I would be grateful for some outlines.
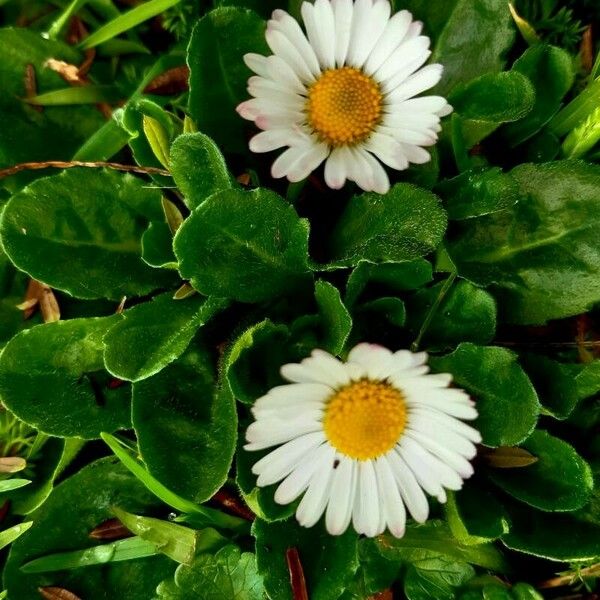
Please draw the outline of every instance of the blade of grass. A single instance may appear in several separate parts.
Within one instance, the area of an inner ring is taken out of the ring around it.
[[[585,89],[550,121],[549,128],[555,135],[561,137],[567,134],[580,124],[593,112],[597,109],[600,103],[600,77],[589,84],[587,88]]]
[[[177,4],[182,0],[151,0],[136,7],[114,19],[87,37],[79,46],[83,49],[87,49],[95,47],[102,43],[119,35],[137,26],[143,22],[158,15],[167,9]]]
[[[111,103],[121,99],[121,92],[117,87],[105,85],[90,85],[83,87],[74,87],[61,89],[45,93],[26,99],[27,103],[39,106],[73,105],[90,104],[105,102]]]
[[[27,563],[21,567],[21,571],[27,574],[65,570],[113,562],[120,562],[152,556],[159,554],[156,544],[138,537],[132,537],[126,539],[81,550],[53,554],[41,557]]]
[[[0,549],[4,548],[15,540],[28,530],[32,525],[34,521],[29,521],[21,523],[1,532],[0,533]]]
[[[47,34],[50,39],[56,39],[60,34],[72,16],[76,13],[86,4],[88,0],[73,0],[54,22],[52,24],[48,30]]]
[[[11,479],[0,481],[0,493],[4,493],[15,490],[28,485],[32,481],[25,479],[20,479],[14,478],[16,479]]]

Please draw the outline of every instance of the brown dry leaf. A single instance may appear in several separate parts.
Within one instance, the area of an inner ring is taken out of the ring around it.
[[[249,521],[255,521],[255,515],[246,505],[241,499],[227,490],[221,489],[213,496],[212,500],[219,505],[224,508],[229,512],[233,514]]]
[[[580,52],[582,67],[586,73],[591,73],[594,65],[594,53],[593,30],[591,25],[586,28],[586,29],[583,35]]]
[[[385,590],[381,592],[380,592],[369,597],[369,600],[393,600],[393,592],[390,590]]]
[[[25,458],[14,456],[8,456],[6,457],[0,457],[0,473],[10,474],[19,472],[25,469],[27,465]]]
[[[293,600],[308,600],[308,593],[303,569],[297,549],[295,547],[287,548],[286,557],[289,573]]]
[[[112,518],[102,523],[89,533],[89,537],[98,540],[114,540],[132,537],[131,532],[116,518]]]
[[[40,310],[45,323],[54,322],[60,320],[61,315],[59,306],[55,296],[51,288],[45,284],[31,278],[29,282],[24,301],[18,307],[24,311],[24,318],[27,319],[33,315],[38,307]]]
[[[538,458],[533,455],[523,448],[513,447],[499,447],[494,449],[487,449],[480,451],[480,456],[487,465],[494,468],[521,468],[529,466],[537,462]]]
[[[81,85],[85,82],[81,79],[79,67],[75,66],[64,61],[49,58],[44,65],[44,66],[59,74],[68,84]]]
[[[37,588],[42,598],[46,600],[82,600],[80,598],[70,591],[63,588],[50,586],[51,587],[43,587]]]
[[[190,72],[188,67],[184,65],[170,69],[159,75],[148,84],[144,90],[144,93],[160,95],[171,95],[187,91],[189,87],[188,81]]]
[[[26,100],[37,96],[37,80],[35,68],[32,64],[27,64],[25,71],[24,78],[24,84],[26,95]],[[33,109],[39,112],[43,111],[43,106],[30,105]]]
[[[243,173],[236,178],[237,182],[244,186],[248,186],[251,182],[251,178],[249,173]]]

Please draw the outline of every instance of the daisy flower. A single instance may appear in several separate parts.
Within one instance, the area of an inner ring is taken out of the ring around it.
[[[350,179],[364,190],[386,193],[390,186],[388,176],[381,163],[400,171],[408,168],[410,163],[421,164],[430,161],[430,155],[423,147],[435,145],[440,129],[440,118],[453,110],[442,96],[414,97],[437,85],[444,69],[438,63],[422,67],[430,55],[430,38],[421,35],[422,23],[412,20],[412,14],[404,10],[392,16],[389,0],[317,0],[312,4],[304,1],[301,8],[306,34],[298,22],[283,10],[275,10],[267,25],[266,39],[273,55],[246,54],[245,62],[256,75],[249,79],[248,90],[253,98],[239,105],[237,110],[242,117],[253,121],[262,131],[250,140],[250,149],[254,152],[267,152],[286,147],[271,167],[274,178],[286,177],[293,182],[303,180],[325,160],[325,181],[330,188],[339,189]]]
[[[447,374],[428,374],[427,354],[402,350],[394,353],[378,345],[360,344],[351,351],[345,363],[319,349],[299,364],[284,364],[280,373],[292,383],[273,388],[256,402],[252,410],[255,420],[247,429],[245,450],[253,451],[277,447],[253,465],[253,471],[258,477],[258,487],[279,483],[275,493],[276,502],[287,505],[302,496],[295,514],[301,526],[312,527],[325,512],[326,529],[333,535],[342,534],[351,523],[357,532],[369,536],[379,535],[387,528],[396,537],[403,537],[408,512],[416,522],[425,522],[430,512],[426,493],[445,503],[447,490],[458,490],[474,470],[469,461],[477,454],[475,444],[482,441],[479,432],[462,421],[478,417],[473,402],[464,391],[448,387],[452,377]]]

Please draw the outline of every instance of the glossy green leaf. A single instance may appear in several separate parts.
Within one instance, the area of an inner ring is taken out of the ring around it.
[[[211,138],[201,133],[192,133],[179,136],[174,142],[171,148],[171,170],[175,183],[184,196],[187,205],[191,210],[198,206],[212,194],[232,187],[232,180],[220,150]]]
[[[531,382],[518,363],[516,354],[508,350],[496,347],[483,347],[468,343],[463,343],[452,353],[446,356],[431,358],[430,363],[434,371],[451,373],[456,385],[465,389],[474,399],[479,416],[474,425],[481,432],[484,444],[490,446],[511,446],[519,444],[529,437],[537,422],[540,410],[539,401]]]
[[[201,131],[209,135],[223,150],[242,151],[247,147],[244,135],[245,124],[235,110],[238,104],[248,98],[246,86],[251,73],[242,60],[245,53],[269,54],[264,35],[266,24],[257,14],[249,10],[237,7],[224,7],[215,9],[204,16],[195,27],[188,51],[188,61],[190,69],[190,85],[189,112]]]
[[[354,198],[348,205],[333,231],[331,239],[331,248],[334,260],[349,266],[355,266],[364,260],[375,262],[400,262],[415,259],[430,253],[438,246],[444,233],[447,221],[445,212],[435,194],[408,184],[397,184],[385,195],[366,193]]]
[[[254,554],[247,552],[241,553],[238,547],[228,544],[213,555],[207,554],[198,555],[190,566],[181,565],[176,571],[174,579],[162,582],[157,589],[157,595],[160,600],[261,600],[265,597],[262,579],[257,570]]]
[[[483,344],[489,343],[495,335],[496,321],[496,304],[494,298],[487,292],[461,279],[453,285],[443,299],[436,312],[423,337],[424,343],[431,346],[440,347],[450,347],[462,341]],[[411,297],[408,304],[409,326],[413,331],[418,332],[431,308],[437,300],[445,283],[441,282],[431,287],[420,290]]]
[[[457,589],[470,580],[475,574],[473,567],[466,563],[449,560],[439,557],[431,557],[413,562],[408,568],[404,577],[403,587],[407,600],[429,600],[433,598],[437,600],[454,600]]]
[[[589,500],[594,483],[590,467],[574,448],[564,441],[541,430],[536,430],[523,444],[524,448],[538,459],[534,464],[522,469],[501,470],[497,469],[490,473],[491,479],[504,490],[519,500],[544,511],[572,511],[582,507]]]
[[[269,320],[265,320],[249,328],[235,340],[228,353],[225,360],[225,372],[233,393],[237,400],[246,404],[251,404],[259,397],[264,394],[271,388],[283,382],[278,370],[288,349],[289,331],[285,325],[277,325]]]
[[[130,391],[127,385],[114,389],[109,386],[110,377],[105,373],[102,357],[103,348],[102,338],[119,317],[107,317],[94,319],[76,319],[45,324],[23,332],[11,340],[0,356],[0,394],[5,405],[21,419],[44,432],[61,437],[77,436],[87,439],[98,438],[101,431],[112,431],[130,426]]]
[[[141,455],[150,473],[171,490],[180,495],[195,502],[205,502],[225,483],[232,461],[236,443],[237,416],[235,410],[235,401],[227,384],[215,390],[213,358],[201,345],[194,343],[180,359],[155,376],[134,385],[132,416]]]
[[[352,530],[339,537],[334,537],[326,533],[320,525],[307,530],[299,526],[294,520],[278,523],[267,523],[257,518],[253,527],[253,533],[256,538],[256,557],[259,573],[263,576],[266,592],[272,600],[293,600],[286,557],[287,548],[293,547],[297,549],[302,564],[310,598],[314,600],[337,600],[345,588],[350,582],[358,566],[356,543],[358,538]]]
[[[595,241],[598,237],[599,198],[597,192],[600,181],[600,168],[578,161],[559,161],[542,165],[521,165],[511,172],[525,197],[511,209],[473,220],[466,221],[455,231],[448,249],[462,276],[484,286],[490,286],[497,299],[501,318],[513,323],[528,324],[540,324],[552,319],[564,318],[584,312],[600,300],[600,252],[596,251]]]
[[[208,299],[196,296],[183,300],[174,300],[171,291],[124,312],[121,319],[110,329],[104,339],[104,359],[107,370],[120,379],[131,381],[139,381],[154,375],[179,357],[186,349],[199,328],[226,306],[226,302],[216,299]]]
[[[425,11],[440,13],[435,17],[443,27],[435,45],[432,61],[444,64],[444,74],[441,82],[436,88],[436,92],[445,95],[459,84],[468,82],[475,78],[488,73],[495,73],[501,71],[505,63],[504,57],[514,41],[514,33],[507,3],[503,0],[481,0],[475,3],[470,0],[451,0],[446,7],[440,10],[439,5],[421,0]],[[415,11],[416,17],[421,18],[419,11]]]
[[[352,327],[352,319],[347,309],[343,303],[337,288],[325,281],[321,280],[316,282],[315,289],[315,297],[319,310],[322,333],[320,347],[334,355],[337,355],[341,353],[350,334]]]
[[[20,567],[36,558],[60,552],[77,551],[91,547],[89,533],[96,527],[113,516],[111,508],[116,505],[123,507],[132,512],[143,512],[155,510],[158,504],[154,497],[147,492],[140,483],[111,457],[91,464],[63,482],[54,490],[50,497],[31,517],[33,524],[29,530],[13,544],[4,572],[4,583],[10,596],[22,600],[39,600],[38,587],[52,585],[74,590],[83,598],[145,600],[151,598],[158,583],[172,573],[175,565],[168,557],[158,556],[56,572],[51,575],[24,573]]]
[[[441,556],[448,560],[463,562],[500,572],[506,571],[507,565],[503,556],[492,544],[465,545],[454,538],[446,524],[437,520],[432,520],[422,525],[409,525],[403,538],[395,538],[389,534],[384,534],[375,539],[377,546],[382,555],[390,560],[417,561],[424,557]]]
[[[160,219],[160,192],[148,188],[140,179],[110,171],[83,169],[73,169],[51,177],[37,181],[11,199],[2,214],[0,233],[4,249],[13,263],[36,279],[79,298],[108,298],[116,300],[125,295],[142,295],[169,284],[174,275],[148,267],[141,259],[141,236],[150,218]]]
[[[142,248],[142,258],[145,263],[156,268],[164,268],[177,269],[177,261],[173,251],[172,244],[173,236],[167,222],[152,222],[144,233],[141,240]]]
[[[213,195],[200,206],[188,217],[175,236],[174,245],[182,277],[191,281],[192,285],[203,294],[235,299],[244,302],[258,302],[289,291],[306,280],[308,268],[308,226],[306,221],[299,218],[293,208],[285,203],[278,195],[264,188],[250,192],[235,190],[224,191]]]
[[[433,277],[431,264],[424,259],[419,258],[414,260],[396,263],[385,263],[376,265],[367,261],[360,262],[349,276],[346,291],[345,302],[348,306],[352,306],[369,286],[376,286],[384,289],[388,292],[400,292],[417,289],[431,281]]]
[[[463,173],[457,177],[443,181],[436,187],[436,191],[442,198],[450,220],[463,220],[482,216],[502,211],[512,207],[521,199],[522,195],[518,185],[514,178],[509,173],[503,173],[499,167],[488,169],[476,169]]]
[[[513,71],[517,71],[530,79],[536,89],[536,102],[530,113],[522,121],[507,126],[505,133],[508,140],[514,146],[530,138],[549,122],[560,108],[563,99],[574,83],[574,74],[572,58],[568,52],[558,47],[541,44],[530,48],[513,64]]]

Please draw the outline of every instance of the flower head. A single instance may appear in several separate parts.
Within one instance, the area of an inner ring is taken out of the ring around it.
[[[287,505],[302,496],[295,515],[302,526],[312,527],[325,512],[326,529],[335,536],[344,533],[351,521],[356,532],[371,536],[378,535],[388,528],[394,536],[404,535],[407,511],[417,522],[424,522],[430,513],[426,493],[446,502],[446,489],[457,490],[474,471],[469,461],[477,454],[475,444],[481,441],[479,432],[462,421],[478,417],[473,402],[464,391],[448,387],[452,376],[445,374],[428,374],[426,353],[416,354],[403,350],[394,353],[380,346],[361,344],[352,349],[345,364],[324,351],[316,350],[301,363],[283,365],[281,374],[292,383],[274,388],[257,400],[252,410],[256,420],[247,428],[245,449],[251,451],[277,447],[253,466],[259,487],[276,484],[275,501]]]
[[[421,35],[422,23],[413,21],[410,12],[400,11],[391,17],[391,6],[387,0],[317,0],[313,4],[304,1],[301,10],[306,30],[306,35],[296,20],[283,10],[275,10],[268,24],[266,38],[273,55],[267,57],[255,54],[245,55],[246,64],[257,74],[249,79],[248,91],[253,98],[239,105],[238,112],[263,130],[249,141],[252,152],[264,152],[287,148],[273,163],[273,177],[286,177],[291,181],[303,180],[325,160],[325,181],[329,187],[339,190],[347,180],[355,181],[363,190],[384,193],[389,189],[389,179],[381,163],[397,170],[405,170],[411,163],[420,164],[430,161],[430,154],[423,148],[435,144],[440,128],[440,118],[452,111],[443,96],[414,97],[436,85],[442,76],[442,66],[438,64],[423,66],[431,54],[429,37]]]

